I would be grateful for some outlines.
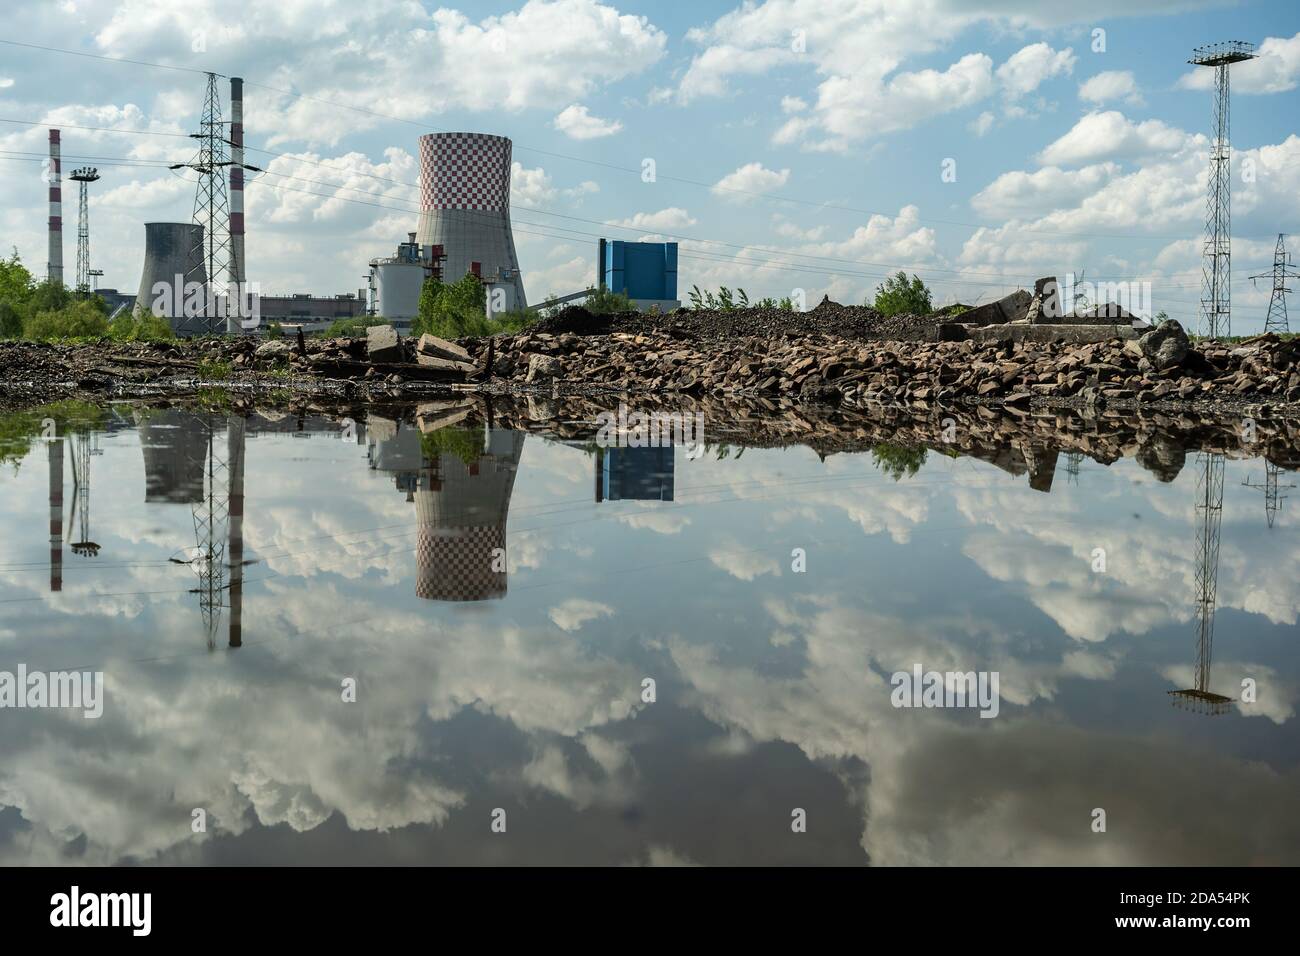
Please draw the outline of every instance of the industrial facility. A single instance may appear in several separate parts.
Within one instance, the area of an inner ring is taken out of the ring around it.
[[[492,289],[502,289],[505,299],[495,311],[506,311],[525,308],[527,303],[511,228],[509,209],[512,145],[508,137],[464,132],[428,134],[419,138],[421,212],[417,237],[421,246],[443,247],[445,253],[444,274],[454,281],[471,272]]]
[[[420,297],[425,282],[431,278],[441,281],[444,277],[443,264],[446,258],[444,248],[439,245],[422,245],[416,241],[416,232],[408,233],[408,241],[398,246],[394,256],[372,259],[369,264],[366,314],[382,317],[401,331],[408,328],[418,314]]]

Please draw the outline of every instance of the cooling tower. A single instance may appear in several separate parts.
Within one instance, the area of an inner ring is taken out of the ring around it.
[[[206,271],[201,252],[204,241],[204,227],[196,223],[145,223],[146,243],[143,272],[136,302],[138,306],[168,320],[176,333],[182,335],[203,334],[211,330],[211,320],[203,314],[203,304],[206,294]],[[188,309],[184,285],[194,283],[200,287],[200,293],[189,298]]]
[[[49,169],[48,174],[49,192],[48,249],[47,278],[52,283],[63,284],[63,256],[61,198],[61,152],[60,129],[49,129]]]
[[[423,245],[442,245],[447,257],[442,271],[446,282],[458,281],[478,263],[478,273],[486,280],[500,283],[507,291],[506,309],[525,307],[526,301],[510,224],[509,205],[512,147],[509,138],[477,133],[437,133],[419,137],[421,170],[421,211],[417,241]]]
[[[507,590],[507,573],[505,569],[506,527],[510,499],[525,436],[522,432],[488,429],[486,453],[468,465],[459,455],[445,452],[429,462],[415,494],[418,523],[416,593],[422,599],[446,601],[479,601],[504,597]]]

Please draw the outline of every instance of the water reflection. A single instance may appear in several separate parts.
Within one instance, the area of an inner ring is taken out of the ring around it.
[[[1300,549],[1287,510],[1267,530],[1258,513],[1259,459],[1227,454],[1212,436],[1152,436],[1079,450],[1078,435],[998,422],[961,452],[870,435],[860,452],[763,447],[709,419],[745,460],[714,444],[696,461],[679,448],[594,448],[588,418],[555,414],[556,432],[505,409],[447,402],[344,416],[110,408],[49,440],[33,434],[13,469],[0,470],[0,669],[96,665],[107,673],[110,697],[100,723],[51,712],[0,710],[0,863],[119,862],[1087,863],[1290,862],[1300,861],[1300,750],[1294,730],[1300,675],[1295,654]],[[918,663],[940,670],[999,670],[1003,705],[996,721],[889,706],[887,675]],[[64,537],[101,544],[99,558],[63,562]],[[492,842],[487,825],[493,807],[509,810],[510,838]],[[1223,718],[1209,723],[1171,713],[1166,698]],[[1091,834],[1088,812],[1106,806],[1111,835]],[[809,810],[809,833],[789,833],[790,808]],[[208,808],[211,832],[191,834],[189,811]],[[340,702],[342,678],[358,680],[359,704]],[[1257,705],[1236,699],[1245,677],[1259,685]],[[1104,574],[1089,568],[1095,547],[1109,554]],[[792,549],[806,551],[807,572],[792,571]],[[653,704],[641,696],[645,677],[658,684]]]

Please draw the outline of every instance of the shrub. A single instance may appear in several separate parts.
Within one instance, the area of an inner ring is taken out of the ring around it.
[[[22,315],[18,308],[10,301],[0,299],[0,338],[17,338],[21,336],[23,331]]]
[[[37,312],[26,324],[24,331],[26,337],[40,341],[51,341],[63,339],[99,339],[108,333],[108,324],[102,312],[92,301],[78,301],[57,310]]]
[[[914,273],[910,282],[905,272],[899,271],[895,276],[888,278],[878,287],[873,307],[884,316],[903,314],[928,315],[932,310],[932,293]]]
[[[134,313],[123,312],[108,324],[108,336],[115,341],[130,342],[142,341],[146,342],[169,341],[175,339],[175,334],[167,319],[141,309],[136,309]]]

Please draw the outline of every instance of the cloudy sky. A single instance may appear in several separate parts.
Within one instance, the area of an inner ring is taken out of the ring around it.
[[[387,254],[416,223],[416,137],[423,131],[476,129],[514,139],[513,221],[530,299],[592,284],[595,238],[671,237],[681,241],[680,285],[744,287],[750,294],[861,301],[889,270],[921,273],[943,302],[987,300],[1044,274],[1083,272],[1089,281],[1151,282],[1151,307],[1195,322],[1211,103],[1208,72],[1185,64],[1193,46],[1235,37],[1258,43],[1261,57],[1233,71],[1234,332],[1261,329],[1268,295],[1248,278],[1270,267],[1276,235],[1300,224],[1300,141],[1292,127],[1300,78],[1300,12],[1292,3],[1195,0],[1106,0],[1086,5],[1055,0],[775,0],[668,5],[628,0],[537,0],[440,6],[431,0],[192,0],[17,0],[6,7],[8,39],[127,63],[0,43],[0,241],[41,272],[45,264],[43,156],[48,125],[62,127],[66,167],[94,163],[104,176],[92,195],[92,266],[105,270],[103,285],[132,290],[139,281],[144,221],[189,219],[195,185],[163,166],[188,159],[207,71],[245,77],[248,161],[269,171],[247,189],[249,275],[266,293],[355,291],[370,257]],[[74,261],[75,228],[67,229],[65,259]]]

